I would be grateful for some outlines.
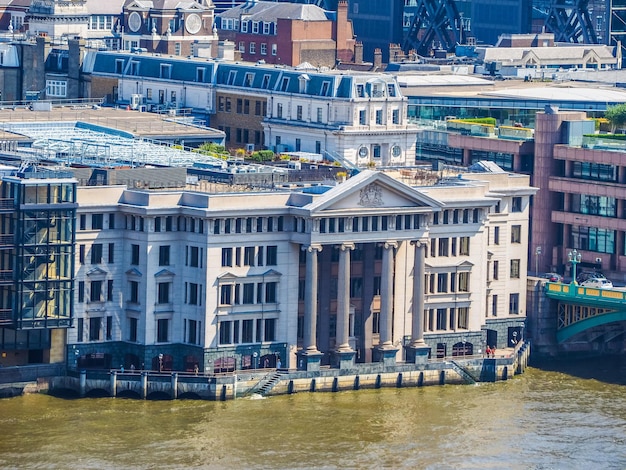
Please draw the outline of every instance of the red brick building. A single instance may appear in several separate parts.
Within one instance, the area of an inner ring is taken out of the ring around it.
[[[214,57],[217,53],[217,36],[213,27],[214,19],[212,2],[205,0],[194,1],[164,0],[156,0],[149,2],[138,0],[127,0],[123,8],[124,49],[131,50],[137,48],[145,49],[149,52],[161,53],[173,55],[200,55]]]
[[[242,60],[255,62],[262,60],[268,63],[296,66],[306,61],[317,67],[322,66],[333,67],[339,62],[354,62],[355,40],[352,24],[347,18],[347,1],[341,0],[335,12],[326,11],[316,5],[279,3],[259,1],[251,1],[225,11],[216,18],[220,39],[233,41]]]

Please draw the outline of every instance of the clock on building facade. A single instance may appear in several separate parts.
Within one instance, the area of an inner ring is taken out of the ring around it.
[[[187,15],[185,22],[185,28],[189,34],[195,34],[199,32],[201,28],[202,24],[202,19],[196,14],[195,13]]]
[[[129,29],[133,32],[137,32],[141,27],[142,23],[141,15],[137,12],[133,12],[129,15],[128,20],[128,25]]]

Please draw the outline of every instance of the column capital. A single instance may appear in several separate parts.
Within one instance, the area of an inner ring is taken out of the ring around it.
[[[411,241],[411,244],[415,245],[418,248],[424,247],[428,247],[429,243],[429,239],[423,238],[422,239],[414,240]]]
[[[321,244],[312,244],[310,245],[302,245],[301,249],[304,251],[311,252],[316,251],[321,252],[323,248]]]
[[[384,243],[383,241],[383,246],[386,250],[398,248],[398,242],[396,241],[385,241]]]
[[[351,251],[355,249],[355,244],[353,243],[347,242],[340,244],[340,250],[345,251]]]

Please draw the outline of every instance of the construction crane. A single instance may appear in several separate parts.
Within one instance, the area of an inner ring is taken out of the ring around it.
[[[560,42],[598,44],[598,38],[590,18],[588,8],[589,0],[553,0],[545,24],[545,30],[554,33],[555,37],[555,41]]]
[[[454,0],[418,0],[417,8],[410,27],[405,37],[402,48],[407,53],[414,49],[420,56],[429,56],[434,45],[437,40],[440,47],[450,52],[454,51],[457,44],[461,42],[463,23]]]

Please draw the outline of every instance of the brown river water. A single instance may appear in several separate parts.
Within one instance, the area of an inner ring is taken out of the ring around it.
[[[227,402],[191,401],[147,401],[105,398],[68,400],[39,394],[0,400],[0,469],[381,469],[626,469],[626,357],[560,363],[548,363],[528,368],[525,373],[507,382],[329,393],[305,393],[261,399],[239,399]]]

